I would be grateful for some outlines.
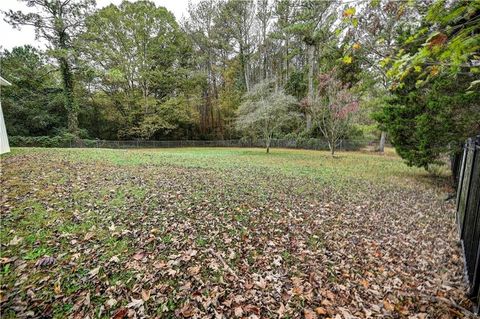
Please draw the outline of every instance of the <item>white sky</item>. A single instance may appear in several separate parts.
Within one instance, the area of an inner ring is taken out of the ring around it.
[[[7,23],[4,20],[4,15],[1,11],[6,11],[10,9],[15,11],[19,10],[26,11],[33,11],[29,8],[24,3],[17,0],[0,0],[0,46],[1,47],[9,50],[16,46],[20,46],[28,44],[37,47],[43,47],[35,39],[35,35],[34,28],[27,26],[21,27],[21,30],[17,30],[13,28]],[[195,0],[151,0],[158,6],[163,6],[173,13],[177,19],[178,22],[182,16],[186,15],[188,4],[190,2],[195,2]],[[97,7],[100,8],[113,3],[117,5],[121,3],[121,0],[97,0]]]

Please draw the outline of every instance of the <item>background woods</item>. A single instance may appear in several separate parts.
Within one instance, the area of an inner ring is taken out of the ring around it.
[[[380,149],[387,136],[408,163],[427,168],[438,160],[440,155],[480,129],[479,87],[479,6],[475,1],[440,1],[428,0],[405,2],[382,0],[343,2],[336,0],[321,1],[265,0],[250,1],[230,0],[203,0],[189,4],[187,16],[179,21],[166,9],[148,1],[125,2],[97,9],[93,0],[72,1],[57,0],[53,1],[25,1],[39,13],[3,12],[4,19],[15,26],[33,25],[48,46],[44,51],[27,46],[1,52],[1,74],[14,85],[2,89],[2,98],[8,133],[12,136],[70,136],[95,139],[237,139],[245,136],[266,139],[287,137],[292,139],[325,138],[333,152],[340,139],[368,139],[381,141]]]

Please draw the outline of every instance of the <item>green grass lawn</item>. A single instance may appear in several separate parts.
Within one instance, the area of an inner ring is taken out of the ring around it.
[[[384,155],[363,152],[341,152],[333,159],[327,152],[275,149],[268,155],[262,149],[220,148],[193,148],[130,150],[81,149],[33,149],[21,148],[1,157],[1,289],[0,298],[2,318],[26,316],[65,318],[190,317],[311,318],[392,317],[418,318],[463,317],[460,306],[469,307],[464,295],[463,268],[456,239],[452,204],[445,201],[447,174],[433,178],[422,170],[408,167],[390,150]]]

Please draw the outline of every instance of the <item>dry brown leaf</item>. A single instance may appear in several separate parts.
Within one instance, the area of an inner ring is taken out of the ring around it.
[[[89,277],[93,277],[95,276],[99,273],[100,267],[98,267],[93,269],[88,273]]]
[[[54,291],[56,295],[58,295],[62,292],[61,288],[61,284],[58,280],[56,283],[55,281],[54,287]]]
[[[318,318],[315,312],[309,309],[305,309],[304,312],[305,319],[316,319]]]
[[[35,266],[39,267],[43,267],[52,266],[56,261],[54,257],[46,256],[45,256],[41,258],[36,262]]]
[[[260,315],[260,308],[254,305],[249,304],[243,307],[245,311],[249,313],[253,313],[257,315]]]
[[[124,307],[122,308],[121,308],[116,312],[112,318],[113,319],[122,319],[126,317],[128,313],[128,309]]]
[[[151,290],[148,290],[142,289],[141,294],[143,301],[148,301],[150,298]]]
[[[128,308],[134,308],[134,309],[138,308],[144,304],[144,301],[141,299],[133,299],[132,297],[132,301],[125,306]]]
[[[145,253],[142,251],[138,251],[140,252],[136,252],[132,257],[133,259],[138,261],[142,260],[145,256]]]
[[[180,310],[180,312],[182,316],[188,318],[193,316],[195,312],[195,309],[188,303],[187,302]]]
[[[383,303],[384,308],[388,311],[393,311],[395,309],[394,305],[391,304],[388,300],[384,300]]]
[[[235,307],[234,311],[234,315],[237,317],[241,317],[243,314],[243,310],[241,306],[236,306],[238,307]]]
[[[111,308],[117,304],[117,300],[113,298],[109,298],[105,303],[105,305],[108,307],[106,308]]]
[[[84,237],[84,241],[87,241],[93,238],[95,234],[92,232],[87,232]]]
[[[323,315],[327,314],[327,312],[325,308],[321,307],[317,307],[316,306],[315,311],[318,315]]]
[[[197,275],[200,272],[201,268],[200,266],[192,266],[194,267],[189,267],[188,269],[188,273],[193,276]]]
[[[260,278],[259,280],[254,282],[254,283],[257,287],[261,289],[265,289],[267,285],[267,283],[265,279],[264,278]]]
[[[277,313],[279,317],[279,318],[284,317],[282,316],[286,313],[286,309],[284,305],[282,304],[284,303],[280,303],[280,305],[277,311]]]

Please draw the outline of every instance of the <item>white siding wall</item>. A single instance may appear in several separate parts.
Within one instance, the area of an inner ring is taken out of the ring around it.
[[[10,152],[10,149],[7,134],[4,120],[3,113],[1,105],[1,101],[0,104],[0,154]]]
[[[10,149],[7,135],[5,123],[2,109],[1,105],[1,101],[0,104],[0,154],[10,152]],[[11,85],[11,84],[0,76],[0,99],[1,97],[1,86]]]

